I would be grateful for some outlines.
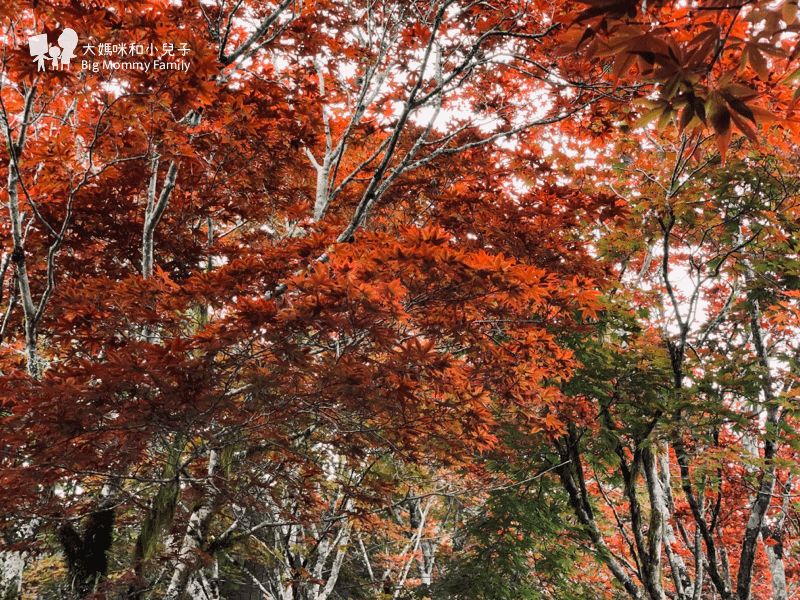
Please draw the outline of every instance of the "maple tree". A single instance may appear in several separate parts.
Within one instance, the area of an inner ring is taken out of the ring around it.
[[[583,371],[568,384],[569,393],[594,399],[598,417],[594,427],[575,427],[556,445],[559,474],[575,514],[609,572],[631,598],[789,598],[796,586],[787,523],[793,521],[792,488],[796,466],[793,402],[796,383],[797,330],[795,296],[797,198],[793,110],[797,44],[796,5],[710,3],[686,6],[591,3],[572,14],[572,47],[602,65],[610,65],[609,74],[619,82],[631,77],[656,84],[652,92],[645,89],[638,108],[617,111],[621,131],[609,145],[617,160],[594,171],[590,185],[600,193],[612,193],[629,208],[626,216],[604,226],[597,250],[618,264],[619,284],[611,291],[609,319],[594,342],[577,341]],[[744,137],[734,138],[734,125]]]
[[[403,487],[402,463],[468,467],[474,455],[499,443],[495,430],[503,419],[525,419],[532,430],[556,433],[577,408],[563,404],[555,386],[573,364],[550,330],[573,327],[574,314],[593,313],[596,298],[589,278],[602,274],[576,237],[556,234],[573,219],[562,211],[564,198],[597,214],[604,203],[548,185],[520,202],[512,191],[513,169],[499,140],[565,119],[594,98],[556,98],[540,111],[523,99],[564,84],[525,73],[531,57],[554,30],[529,7],[448,2],[326,3],[308,6],[289,2],[219,5],[142,2],[92,7],[75,4],[4,5],[3,120],[7,151],[2,380],[4,541],[3,594],[9,598],[27,591],[23,568],[39,554],[57,550],[66,570],[58,593],[80,597],[93,593],[134,597],[219,597],[226,568],[253,573],[246,549],[272,545],[252,582],[274,598],[326,598],[332,593],[359,522],[381,513]],[[68,24],[86,44],[81,69],[37,69],[23,40],[42,31],[52,39]],[[109,63],[88,53],[152,45],[160,49],[187,47],[189,69],[159,72],[131,66],[141,53]]]
[[[794,511],[791,500],[796,464],[793,401],[796,383],[796,306],[791,274],[797,265],[790,233],[796,220],[797,189],[788,164],[753,152],[723,169],[709,169],[703,157],[695,167],[682,157],[699,150],[682,137],[665,135],[654,141],[672,160],[665,165],[663,154],[651,163],[642,155],[635,165],[619,164],[615,189],[634,189],[641,193],[627,218],[615,221],[619,228],[609,229],[599,248],[619,263],[620,284],[613,295],[615,302],[598,337],[576,339],[576,356],[584,366],[564,389],[578,397],[594,399],[598,421],[591,427],[573,427],[550,455],[540,453],[538,460],[557,469],[577,518],[609,570],[632,598],[697,597],[792,597],[795,564],[787,551]],[[683,168],[694,171],[690,177],[681,177]]]
[[[354,2],[142,2],[7,4],[0,7],[4,46],[0,93],[7,176],[0,270],[0,386],[3,597],[235,598],[244,589],[268,598],[325,600],[362,588],[365,597],[399,597],[411,588],[439,597],[609,597],[620,587],[632,598],[788,598],[793,582],[791,544],[796,336],[796,187],[793,183],[796,5],[581,3],[416,1]],[[43,31],[52,45],[66,26],[82,40],[70,68],[39,69],[27,40]],[[498,568],[476,578],[481,560]]]

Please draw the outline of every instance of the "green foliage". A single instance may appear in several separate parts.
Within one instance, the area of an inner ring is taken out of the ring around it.
[[[588,582],[578,577],[579,565],[584,558],[575,541],[581,533],[569,522],[566,496],[556,483],[546,475],[541,477],[534,476],[523,485],[495,491],[489,497],[482,512],[467,525],[470,552],[466,552],[451,567],[448,573],[427,594],[433,598],[467,600],[541,600],[550,599],[569,600],[588,599],[594,597]]]

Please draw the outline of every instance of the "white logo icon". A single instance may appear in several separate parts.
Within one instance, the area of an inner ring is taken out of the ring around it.
[[[34,61],[39,65],[37,71],[46,70],[45,61],[49,59],[52,60],[52,69],[59,69],[59,57],[62,70],[65,66],[69,70],[70,60],[76,56],[74,52],[78,42],[78,37],[76,32],[70,28],[66,28],[61,34],[58,39],[58,46],[54,46],[48,47],[47,35],[43,34],[32,36],[29,40],[30,55],[34,57]]]

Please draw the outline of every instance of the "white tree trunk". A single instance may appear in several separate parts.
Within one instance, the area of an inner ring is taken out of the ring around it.
[[[214,515],[216,495],[213,485],[209,484],[200,502],[192,513],[169,586],[163,600],[177,600],[186,590],[191,575],[197,570],[196,565],[197,555],[201,552],[206,539],[209,525]],[[216,450],[210,450],[209,455],[208,476],[211,481],[220,468],[220,456]]]
[[[780,546],[765,545],[765,549],[769,562],[769,566],[772,577],[773,600],[788,600],[784,562],[782,556],[782,552],[779,550]]]
[[[14,600],[20,597],[22,586],[22,580],[26,562],[26,555],[19,552],[4,552],[0,554],[0,597],[3,600]]]

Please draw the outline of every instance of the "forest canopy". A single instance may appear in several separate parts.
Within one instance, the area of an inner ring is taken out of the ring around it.
[[[1,5],[0,128],[3,132],[0,251],[0,599],[311,600],[480,599],[785,600],[800,595],[797,417],[800,350],[800,179],[798,175],[800,36],[797,2],[453,0],[9,1]]]

